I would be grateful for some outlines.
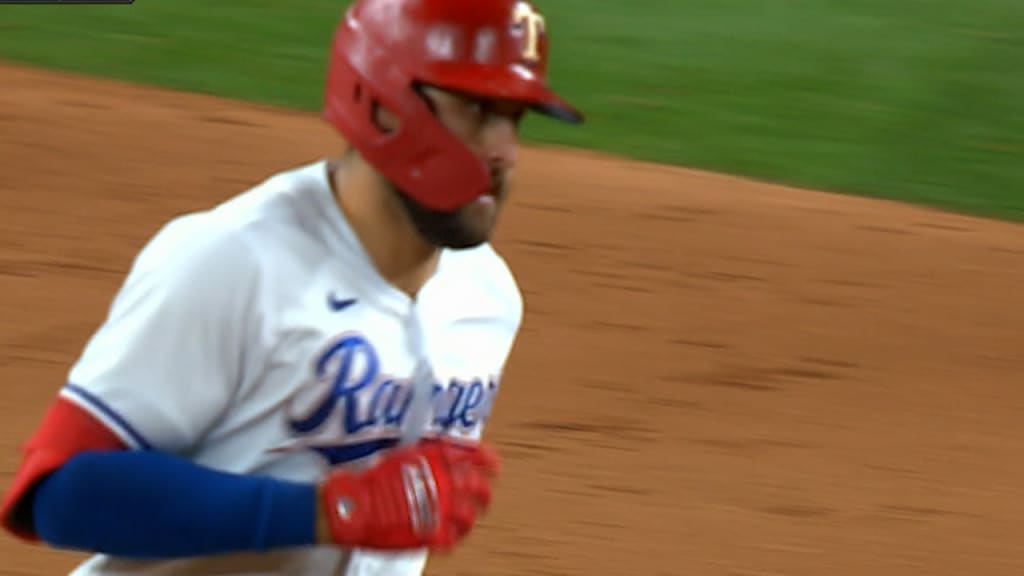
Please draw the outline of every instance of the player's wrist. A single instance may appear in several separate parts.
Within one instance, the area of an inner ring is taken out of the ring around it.
[[[316,543],[322,545],[334,544],[335,543],[331,533],[330,524],[324,493],[324,483],[316,484],[316,505],[315,526],[314,530]]]

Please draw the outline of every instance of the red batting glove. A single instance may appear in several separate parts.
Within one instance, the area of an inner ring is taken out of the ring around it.
[[[392,550],[417,548],[450,549],[465,537],[474,525],[477,515],[487,509],[491,500],[491,479],[497,474],[499,463],[497,455],[485,446],[446,440],[425,440],[415,445],[388,453],[378,464],[363,472],[338,471],[330,474],[321,489],[332,539],[338,546]]]

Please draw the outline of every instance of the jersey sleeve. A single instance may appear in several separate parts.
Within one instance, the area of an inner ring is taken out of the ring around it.
[[[49,406],[35,433],[22,447],[23,458],[11,484],[7,489],[0,504],[0,524],[13,535],[26,540],[35,542],[39,540],[35,532],[30,503],[34,488],[40,480],[56,470],[75,455],[87,451],[120,450],[127,448],[123,441],[109,428],[73,403],[59,397]]]
[[[143,248],[113,301],[106,319],[92,336],[71,371],[59,397],[80,407],[117,434],[129,448],[186,452],[215,425],[242,381],[246,361],[256,359],[260,354],[249,347],[260,327],[253,313],[259,274],[258,263],[245,238],[236,233],[215,229],[198,214],[171,222]]]

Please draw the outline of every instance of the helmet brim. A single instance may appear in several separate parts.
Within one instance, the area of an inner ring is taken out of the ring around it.
[[[419,81],[439,88],[458,91],[482,97],[517,101],[525,103],[539,113],[570,124],[582,124],[586,118],[583,113],[552,90],[543,79],[523,65],[501,66],[486,65],[474,63],[437,63],[430,67],[429,73],[418,78]]]

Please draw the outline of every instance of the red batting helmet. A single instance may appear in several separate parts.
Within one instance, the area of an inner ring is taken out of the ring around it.
[[[529,2],[518,0],[357,0],[348,10],[335,35],[327,76],[324,116],[372,166],[418,202],[434,210],[452,210],[486,192],[490,186],[489,166],[439,122],[414,88],[421,83],[477,95],[525,102],[541,113],[572,123],[582,122],[584,116],[553,92],[547,85],[548,38],[544,19]],[[379,104],[394,113],[402,122],[396,131],[385,133],[374,122],[374,106]]]

